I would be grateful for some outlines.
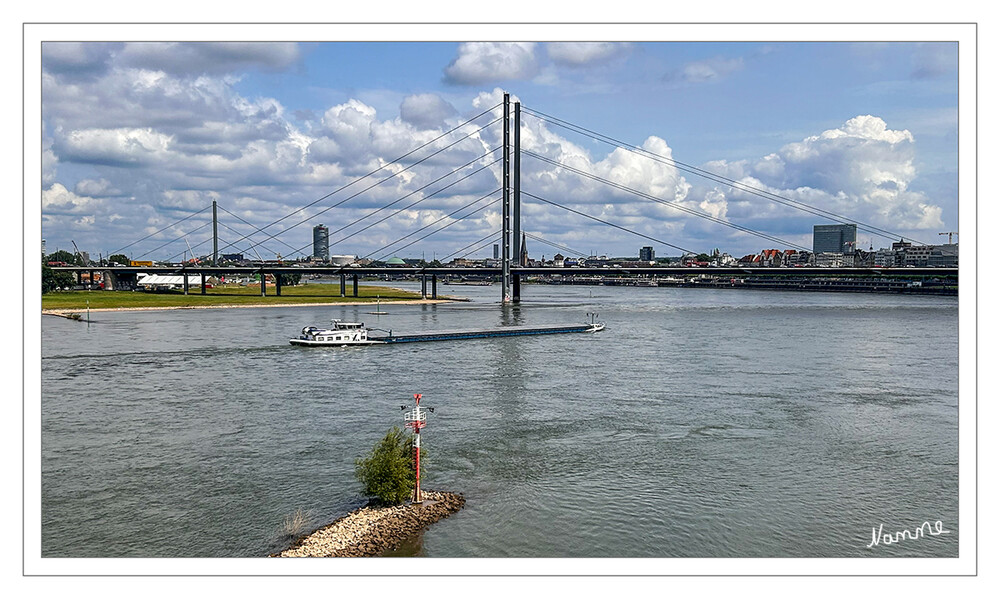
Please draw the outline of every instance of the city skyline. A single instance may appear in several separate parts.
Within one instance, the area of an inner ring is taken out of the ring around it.
[[[243,251],[250,229],[288,218],[267,234],[301,223],[272,240],[256,235],[262,257],[309,255],[312,228],[323,222],[330,228],[331,253],[363,255],[447,215],[496,188],[498,167],[490,167],[451,189],[351,237],[371,213],[408,195],[392,211],[410,203],[416,190],[468,162],[479,168],[500,139],[496,124],[418,169],[332,208],[351,191],[323,197],[498,103],[504,90],[528,108],[791,200],[931,244],[941,243],[938,233],[957,229],[957,52],[953,43],[545,43],[313,43],[44,43],[42,51],[43,149],[42,230],[50,252],[75,244],[92,255],[108,254],[149,235],[147,242],[130,246],[139,254],[168,243],[153,259],[167,259],[208,238],[205,213],[169,226],[219,201],[221,251]],[[735,255],[773,247],[810,246],[817,217],[573,133],[539,117],[523,117],[523,149],[686,208],[790,242],[771,242],[606,186],[536,159],[522,158],[522,189],[697,253],[720,247]],[[650,242],[523,196],[522,226],[526,232],[577,251],[629,255]],[[499,228],[499,205],[484,209],[400,253],[446,255]],[[858,232],[858,245],[887,247],[893,240]],[[658,256],[680,253],[654,242]],[[490,242],[477,255],[488,257]]]

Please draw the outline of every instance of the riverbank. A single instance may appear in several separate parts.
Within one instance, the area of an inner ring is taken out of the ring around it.
[[[269,557],[365,557],[378,556],[397,548],[408,538],[430,525],[462,509],[465,503],[464,495],[458,493],[422,491],[423,503],[378,508],[365,506],[300,539],[291,548]]]
[[[205,294],[197,293],[184,294],[178,291],[155,292],[133,291],[76,291],[47,293],[42,296],[42,313],[60,315],[90,311],[110,311],[255,307],[322,306],[374,304],[380,303],[385,305],[406,303],[417,304],[462,301],[459,297],[442,296],[434,299],[424,298],[418,293],[396,288],[380,286],[360,286],[357,296],[341,296],[334,294],[328,285],[304,285],[293,287],[284,287],[281,295],[260,295],[258,288],[234,287],[215,288]]]
[[[374,305],[376,301],[354,301],[350,302],[291,303],[283,304],[279,303],[259,304],[221,304],[202,306],[154,306],[107,308],[90,308],[89,312],[118,312],[141,311],[174,310],[191,310],[233,308],[264,308],[287,307],[332,306],[357,305]],[[404,305],[449,303],[456,301],[468,301],[460,298],[452,298],[450,299],[401,300],[389,302],[383,302],[383,306],[394,305]],[[77,309],[44,309],[40,312],[44,315],[59,316],[78,320],[82,312],[86,312],[87,308]]]

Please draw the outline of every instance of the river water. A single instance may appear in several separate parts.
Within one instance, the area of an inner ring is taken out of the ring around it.
[[[298,511],[316,528],[363,504],[352,466],[390,427],[404,423],[400,407],[422,392],[424,405],[435,407],[424,433],[423,487],[465,493],[466,509],[436,524],[393,554],[438,557],[954,557],[958,555],[958,304],[956,298],[658,288],[525,286],[520,307],[500,307],[498,287],[439,287],[439,292],[468,297],[473,301],[432,305],[381,305],[385,315],[368,314],[375,306],[298,307],[93,313],[90,325],[53,317],[42,319],[42,557],[247,557],[277,552],[289,542],[285,522]],[[595,311],[608,328],[600,333],[438,342],[359,348],[298,348],[286,342],[303,327],[339,318],[404,333],[434,330],[584,322]],[[873,526],[893,532],[940,520],[950,533],[870,548]]]

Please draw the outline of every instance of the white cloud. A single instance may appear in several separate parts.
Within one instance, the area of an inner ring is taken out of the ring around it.
[[[42,207],[44,212],[66,214],[78,214],[94,210],[95,207],[98,202],[92,198],[84,196],[80,196],[67,189],[58,182],[46,189],[42,190]]]
[[[881,118],[869,115],[860,115],[849,120],[841,126],[784,146],[778,151],[758,160],[729,163],[722,161],[706,164],[707,170],[756,188],[840,215],[854,221],[894,231],[928,231],[943,226],[941,207],[935,205],[923,194],[907,190],[918,174],[914,165],[914,138],[908,130],[891,130]],[[706,192],[702,182],[698,195],[725,193],[730,204],[728,212],[731,217],[748,219],[752,228],[766,227],[766,219],[793,218],[796,214],[789,209],[767,201],[750,193],[713,186]],[[819,224],[827,221],[820,216],[805,216]]]
[[[44,141],[42,152],[42,185],[49,185],[54,182],[57,173],[58,159],[52,148],[52,140],[49,138]]]
[[[151,128],[137,129],[89,129],[70,132],[59,145],[60,153],[64,160],[105,164],[128,165],[149,165],[162,162],[171,142],[170,136],[155,131]]]
[[[718,57],[687,63],[681,68],[677,77],[686,82],[697,83],[712,81],[720,79],[743,68],[744,64],[743,58],[734,58],[730,59]]]
[[[430,129],[440,127],[447,119],[456,115],[457,111],[454,107],[440,96],[436,94],[425,93],[406,96],[400,106],[400,116],[402,120],[418,127]]]
[[[163,71],[176,74],[225,73],[248,68],[259,68],[265,70],[279,70],[296,63],[301,58],[297,43],[281,42],[206,42],[188,43],[166,42],[134,42],[124,44],[117,58],[122,65],[137,68]]]
[[[121,195],[121,192],[113,187],[110,181],[104,178],[96,179],[84,179],[77,182],[74,188],[74,193],[86,196],[93,196],[100,197]]]
[[[445,69],[446,80],[452,83],[467,85],[475,85],[489,82],[524,79],[529,79],[535,75],[538,69],[534,42],[469,42],[459,45],[458,55]]]
[[[616,42],[551,42],[546,45],[548,56],[557,64],[576,67],[592,64],[604,63],[625,53],[631,49],[631,44]]]

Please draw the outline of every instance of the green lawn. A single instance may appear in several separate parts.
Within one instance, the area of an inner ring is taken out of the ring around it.
[[[60,291],[42,295],[42,310],[86,310],[88,300],[90,309],[113,308],[177,307],[196,307],[230,305],[282,305],[366,301],[374,303],[376,299],[387,302],[420,299],[419,294],[382,287],[358,285],[358,299],[352,296],[353,286],[347,285],[347,297],[340,297],[340,286],[336,284],[310,284],[295,286],[282,286],[282,296],[276,296],[273,285],[267,287],[267,296],[260,296],[260,285],[244,286],[221,286],[206,290],[206,294],[202,295],[198,287],[190,288],[188,296],[177,290],[162,292],[126,291]]]

